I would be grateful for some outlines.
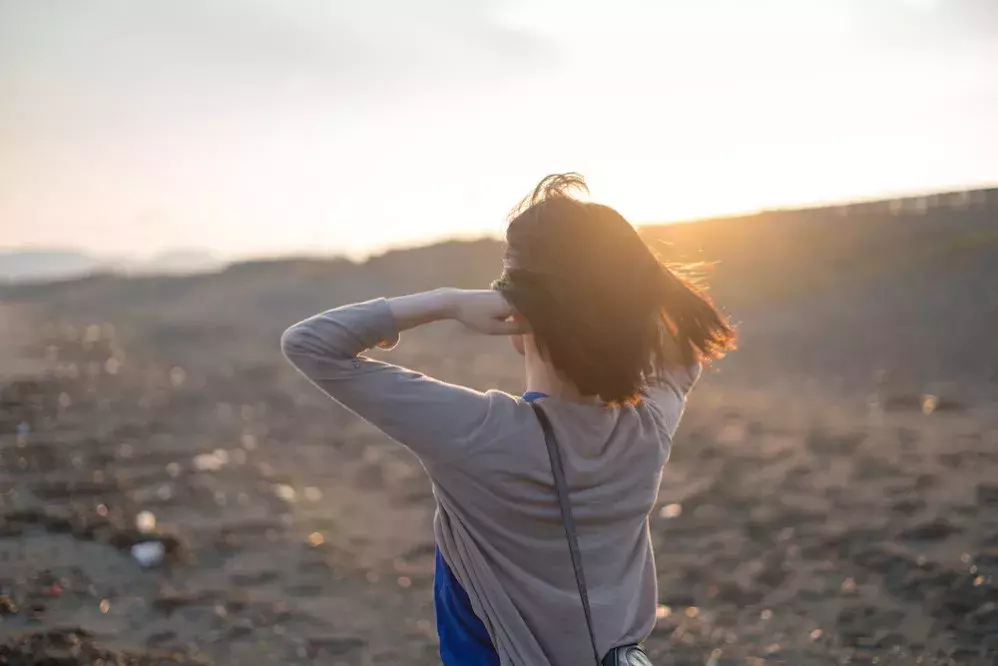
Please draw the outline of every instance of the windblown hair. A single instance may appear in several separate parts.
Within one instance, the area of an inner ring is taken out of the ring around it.
[[[547,175],[510,215],[503,275],[492,284],[494,289],[500,290],[530,325],[538,349],[566,379],[574,383],[583,394],[597,396],[608,404],[638,403],[649,385],[655,385],[668,369],[708,361],[735,347],[735,332],[726,317],[717,310],[706,295],[659,260],[630,223],[611,207],[574,198],[573,191],[589,191],[579,173]]]

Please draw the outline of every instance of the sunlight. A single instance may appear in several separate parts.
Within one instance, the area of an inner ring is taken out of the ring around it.
[[[945,61],[872,36],[880,16],[848,3],[806,11],[794,3],[776,1],[757,12],[726,2],[728,21],[700,4],[622,3],[611,17],[588,7],[567,13],[561,0],[504,5],[494,16],[498,54],[478,52],[450,33],[427,58],[467,49],[468,71],[420,69],[405,45],[381,45],[392,67],[340,72],[331,62],[298,61],[298,50],[286,53],[289,69],[272,78],[267,59],[250,62],[210,50],[177,63],[165,32],[163,86],[150,80],[140,93],[122,84],[133,73],[127,61],[92,94],[75,94],[89,79],[68,68],[62,89],[21,88],[23,102],[8,112],[18,140],[0,158],[0,219],[21,220],[6,243],[40,246],[77,246],[110,253],[146,255],[171,247],[203,247],[227,257],[305,252],[359,255],[446,238],[502,234],[507,212],[547,173],[577,170],[588,179],[594,199],[613,206],[634,223],[654,223],[997,180],[994,160],[986,148],[996,132],[985,103],[995,92],[975,42],[966,42]],[[247,85],[223,94],[198,58],[217,65],[220,75]],[[108,67],[107,54],[95,48],[79,54],[81,71]],[[941,3],[909,0],[906,17],[941,11]],[[73,119],[63,118],[58,109],[80,106]],[[50,37],[43,21],[35,31],[42,42]],[[303,38],[314,38],[318,27],[309,22]],[[336,18],[323,12],[312,18],[319,23]]]

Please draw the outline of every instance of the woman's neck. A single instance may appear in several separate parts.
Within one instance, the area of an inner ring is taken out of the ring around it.
[[[547,363],[536,355],[528,353],[525,357],[526,385],[526,391],[539,393],[562,400],[585,404],[602,404],[597,396],[586,396],[572,383],[565,380]]]

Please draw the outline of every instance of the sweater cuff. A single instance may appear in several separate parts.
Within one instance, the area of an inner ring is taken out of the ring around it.
[[[397,327],[397,323],[386,298],[379,298],[361,305],[371,307],[371,315],[368,328],[365,332],[365,338],[371,342],[371,346],[386,350],[392,349],[398,345],[400,338],[400,334]]]

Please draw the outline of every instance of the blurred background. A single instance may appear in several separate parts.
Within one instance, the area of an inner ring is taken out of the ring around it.
[[[0,0],[0,663],[61,663],[438,664],[432,605],[432,497],[423,470],[408,453],[324,398],[285,365],[276,342],[283,328],[312,313],[351,301],[441,286],[485,287],[499,272],[505,214],[548,172],[583,172],[595,199],[620,209],[667,260],[698,263],[715,299],[739,325],[742,349],[712,367],[694,394],[652,520],[660,578],[659,621],[648,648],[659,664],[995,663],[998,653],[998,145],[998,5],[990,0],[662,0],[658,2],[258,0],[144,1]],[[479,388],[521,391],[518,360],[507,345],[442,324],[409,333],[391,360]]]

